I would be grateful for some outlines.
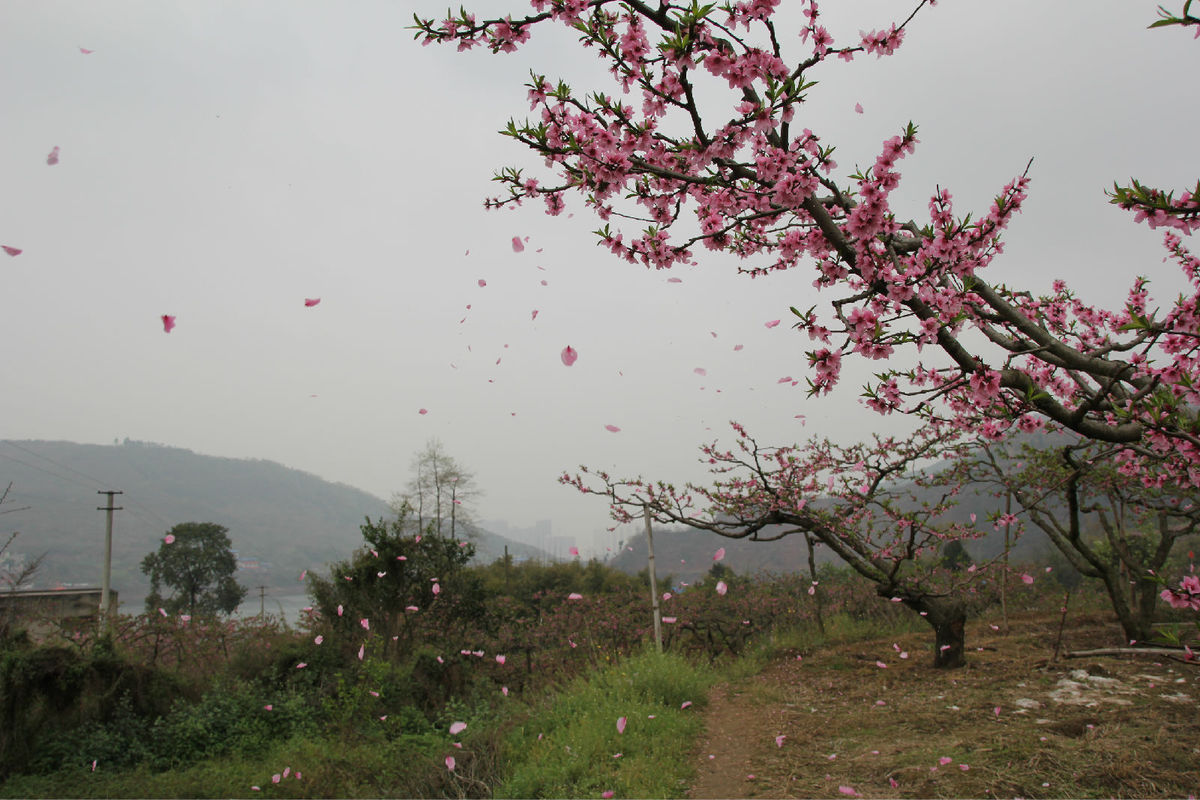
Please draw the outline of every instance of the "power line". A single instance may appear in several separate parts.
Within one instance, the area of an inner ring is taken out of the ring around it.
[[[84,478],[102,486],[109,486],[106,482],[72,467],[57,461],[45,455],[29,449],[11,440],[2,440],[2,443],[15,448],[35,457],[55,465],[60,468],[76,474]]]

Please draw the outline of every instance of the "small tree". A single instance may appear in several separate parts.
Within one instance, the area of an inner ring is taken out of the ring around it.
[[[479,617],[482,612],[476,577],[463,572],[474,553],[474,545],[431,535],[432,522],[423,535],[412,530],[409,507],[402,504],[395,520],[366,521],[361,527],[364,543],[349,559],[331,564],[328,578],[309,574],[309,591],[321,620],[345,641],[374,637],[384,652],[403,653],[426,633],[447,633],[447,626],[456,619]]]
[[[233,577],[237,566],[227,529],[219,524],[189,522],[175,525],[164,538],[157,551],[147,554],[141,564],[141,571],[151,578],[151,591],[146,600],[146,613],[155,613],[159,607],[169,614],[182,613],[207,616],[232,613],[246,596],[246,588],[238,584]],[[163,585],[171,589],[170,595],[164,598],[161,592]]]
[[[623,524],[637,519],[646,507],[657,521],[680,523],[731,538],[771,541],[799,532],[825,544],[856,572],[875,583],[877,595],[915,610],[935,630],[934,667],[949,668],[964,666],[965,622],[975,602],[973,582],[987,571],[989,563],[956,573],[939,567],[936,556],[948,543],[983,536],[975,527],[941,521],[955,502],[959,487],[947,487],[938,495],[931,482],[916,469],[924,462],[948,458],[969,445],[957,434],[926,426],[908,440],[876,438],[871,445],[836,446],[828,441],[813,441],[801,447],[764,447],[735,423],[738,440],[736,451],[705,445],[703,455],[717,479],[709,486],[688,485],[683,488],[640,480],[615,480],[603,472],[564,475],[560,480],[582,491],[608,497],[613,518]]]
[[[1060,446],[1039,449],[1029,444],[990,444],[969,455],[943,476],[950,482],[970,481],[996,487],[1016,500],[1020,511],[1045,535],[1079,573],[1102,583],[1128,640],[1142,642],[1150,640],[1159,597],[1159,578],[1178,542],[1195,533],[1200,525],[1200,493],[1160,476],[1159,480],[1148,479],[1153,473],[1133,476],[1114,462],[1115,447],[1072,437],[1071,441]]]

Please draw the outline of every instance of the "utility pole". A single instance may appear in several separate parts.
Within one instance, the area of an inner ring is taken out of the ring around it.
[[[265,590],[267,587],[263,585],[258,586],[260,597],[260,612],[259,616],[261,617],[265,615]]]
[[[114,495],[123,494],[123,491],[108,490],[96,492],[107,496],[107,506],[97,508],[106,512],[106,532],[104,561],[99,612],[106,630],[110,626],[111,612],[110,584],[112,552],[113,511],[123,510],[123,507],[113,507]]]
[[[661,616],[655,566],[655,560],[652,537],[651,517],[648,504],[643,504],[643,515],[648,546],[648,565],[652,603],[652,609],[655,640],[658,652],[662,653],[662,641]]]

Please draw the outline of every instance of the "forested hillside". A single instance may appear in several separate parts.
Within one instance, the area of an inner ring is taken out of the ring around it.
[[[128,440],[114,445],[89,445],[58,441],[7,441],[0,442],[0,488],[13,484],[0,525],[5,538],[14,531],[20,532],[10,549],[13,559],[30,559],[47,554],[34,584],[43,587],[71,584],[100,585],[103,554],[106,496],[97,492],[116,489],[114,522],[112,583],[124,604],[143,596],[149,584],[138,565],[171,527],[182,522],[214,522],[227,527],[240,563],[237,580],[247,587],[301,588],[297,578],[304,569],[322,569],[329,562],[346,557],[362,542],[359,527],[367,516],[373,519],[394,515],[384,500],[362,491],[268,461],[212,457],[184,449]],[[511,553],[537,556],[533,549],[481,533],[477,545],[481,561],[498,555],[508,543]]]

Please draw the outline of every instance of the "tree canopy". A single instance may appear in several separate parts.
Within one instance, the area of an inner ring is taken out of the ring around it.
[[[242,601],[247,590],[233,579],[237,564],[227,529],[219,524],[188,522],[176,525],[165,536],[157,551],[147,554],[141,564],[142,572],[151,578],[151,591],[146,600],[146,613],[156,613],[160,608],[168,614],[211,615],[232,613]],[[161,590],[165,585],[171,593],[164,597]]]

